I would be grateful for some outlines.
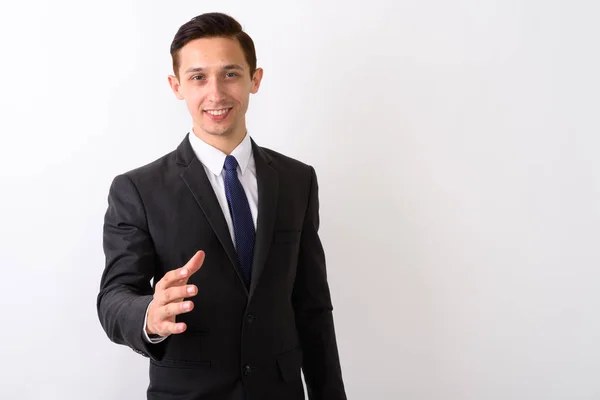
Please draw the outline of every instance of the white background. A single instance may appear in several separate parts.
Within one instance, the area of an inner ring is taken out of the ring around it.
[[[95,302],[104,261],[101,238],[108,186],[115,175],[154,160],[176,147],[192,124],[183,103],[176,100],[166,83],[171,64],[168,48],[178,27],[196,14],[220,10],[235,16],[255,40],[259,63],[266,71],[260,92],[252,98],[247,120],[251,134],[258,143],[313,164],[320,181],[322,237],[326,250],[344,378],[350,399],[467,400],[590,400],[600,398],[600,240],[599,3],[594,1],[491,0],[261,1],[201,1],[147,2],[128,0],[93,2],[2,1],[0,9],[0,178],[0,280],[0,399],[144,399],[148,379],[146,359],[108,340],[97,319]]]

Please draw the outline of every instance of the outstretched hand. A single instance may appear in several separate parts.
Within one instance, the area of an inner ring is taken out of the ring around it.
[[[147,323],[145,329],[148,334],[157,334],[161,336],[167,336],[171,334],[178,334],[184,332],[187,327],[185,323],[176,323],[175,319],[177,315],[191,311],[194,306],[193,302],[189,300],[183,301],[187,298],[194,297],[197,293],[197,287],[194,285],[187,285],[189,278],[202,267],[205,257],[204,251],[199,251],[182,267],[168,272],[163,277],[155,286],[155,292],[148,310]]]

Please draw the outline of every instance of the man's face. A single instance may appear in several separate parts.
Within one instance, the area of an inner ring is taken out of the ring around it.
[[[189,42],[179,51],[179,79],[174,76],[168,77],[171,86],[178,99],[185,99],[188,110],[193,120],[194,132],[198,135],[207,139],[213,136],[242,138],[246,132],[245,116],[249,101],[249,95],[257,92],[262,78],[262,69],[257,69],[251,79],[248,65],[241,47],[236,39],[217,37],[197,39]]]

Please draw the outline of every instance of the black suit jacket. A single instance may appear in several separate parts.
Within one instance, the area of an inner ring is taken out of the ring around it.
[[[195,155],[187,136],[177,149],[152,163],[116,177],[110,187],[103,231],[103,241],[106,263],[97,300],[97,310],[102,327],[113,342],[129,346],[135,351],[150,358],[150,382],[147,393],[148,399],[181,400],[273,399],[282,400],[304,399],[300,370],[304,372],[309,399],[346,400],[339,360],[332,315],[332,305],[327,280],[324,252],[318,235],[319,221],[318,186],[314,168],[252,143],[258,183],[258,218],[252,280],[248,290],[244,284],[232,240],[224,216],[202,165]],[[159,344],[149,344],[142,337],[143,323],[147,307],[152,298],[153,286],[168,271],[183,266],[200,249],[207,253],[203,266],[188,281],[198,286],[198,294],[192,298],[195,307],[191,312],[178,316],[177,320],[187,322],[188,329],[182,334],[172,335]]]

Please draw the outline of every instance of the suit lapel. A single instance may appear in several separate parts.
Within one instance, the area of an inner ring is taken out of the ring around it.
[[[258,210],[257,227],[249,297],[252,297],[257,285],[268,255],[272,241],[274,227],[277,211],[278,187],[278,175],[271,165],[271,159],[269,155],[252,141],[253,153],[256,169],[258,192]]]
[[[195,155],[187,136],[177,149],[177,163],[186,167],[180,175],[188,187],[196,201],[197,201],[216,235],[223,247],[229,259],[239,278],[240,283],[248,295],[248,291],[244,283],[244,279],[242,274],[238,267],[238,261],[237,256],[226,221],[213,189],[202,164]]]
[[[195,155],[187,136],[177,149],[177,163],[185,167],[181,176],[198,203],[227,254],[245,292],[251,297],[256,288],[261,274],[264,268],[271,245],[277,210],[278,188],[278,175],[271,165],[272,158],[252,140],[252,147],[256,168],[258,192],[258,207],[257,228],[251,280],[249,294],[244,282],[244,278],[238,266],[237,254],[224,216],[213,189],[202,164]]]

